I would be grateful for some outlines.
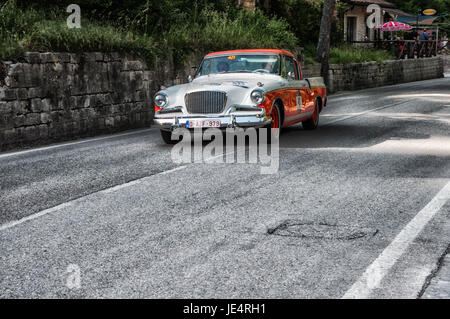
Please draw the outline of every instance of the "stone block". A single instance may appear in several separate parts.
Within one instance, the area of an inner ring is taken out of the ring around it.
[[[28,126],[32,125],[36,125],[41,123],[40,120],[41,120],[40,113],[30,113],[25,115],[25,121],[24,125]]]
[[[40,98],[36,98],[31,100],[31,111],[36,113],[40,113],[43,109],[43,104],[41,99]]]
[[[40,53],[40,57],[41,63],[54,63],[58,61],[58,58],[56,54],[49,52],[45,52],[47,53]]]
[[[38,126],[39,136],[40,139],[44,139],[44,140],[48,138],[49,134],[49,129],[48,125],[44,124]]]
[[[56,56],[58,57],[58,61],[61,63],[70,63],[71,61],[71,57],[69,53],[60,53]]]
[[[41,88],[39,87],[28,88],[28,98],[32,99],[37,98],[41,98],[43,97],[43,93]]]
[[[4,130],[3,133],[4,139],[4,143],[9,144],[11,144],[17,141],[18,139],[18,137],[17,130],[13,128],[12,129]]]
[[[24,129],[24,133],[26,142],[27,141],[34,141],[38,139],[39,139],[39,131],[37,127],[35,126],[29,126],[25,128]]]
[[[100,52],[96,52],[92,53],[94,54],[95,61],[99,62],[103,62],[104,60],[104,54]]]
[[[0,88],[0,100],[9,101],[16,100],[17,98],[17,89],[4,88]]]
[[[48,113],[41,113],[40,116],[40,123],[42,123],[46,124],[50,122],[50,114]]]
[[[26,122],[26,118],[25,115],[19,115],[15,117],[14,122],[14,126],[17,127],[24,126]]]
[[[38,52],[26,52],[24,56],[26,62],[34,64],[39,63],[41,62],[40,55],[40,53]]]
[[[88,62],[94,62],[96,61],[96,57],[95,53],[83,53],[81,56],[80,63],[81,61]]]
[[[19,88],[17,91],[17,96],[19,100],[25,100],[29,98],[28,90],[25,88]]]

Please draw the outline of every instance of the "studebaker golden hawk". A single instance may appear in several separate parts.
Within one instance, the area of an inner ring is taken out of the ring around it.
[[[190,129],[215,127],[219,128],[240,127],[253,127],[257,128],[271,127],[273,131],[279,132],[281,128],[301,122],[305,129],[310,130],[317,128],[320,114],[327,101],[326,88],[322,77],[303,78],[301,67],[293,54],[287,51],[274,49],[254,49],[252,50],[236,50],[211,53],[205,56],[194,78],[189,77],[189,83],[173,86],[160,91],[154,96],[155,110],[155,123],[160,126],[162,138],[167,143],[177,142],[171,139],[173,130],[180,127]]]

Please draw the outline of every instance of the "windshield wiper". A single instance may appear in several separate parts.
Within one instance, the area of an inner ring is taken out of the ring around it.
[[[217,74],[233,73],[252,73],[252,71],[244,70],[238,70],[234,71],[226,71],[220,72]]]

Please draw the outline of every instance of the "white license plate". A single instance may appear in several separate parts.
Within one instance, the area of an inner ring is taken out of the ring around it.
[[[186,121],[186,128],[212,128],[219,127],[222,125],[221,124],[220,120],[190,120]]]

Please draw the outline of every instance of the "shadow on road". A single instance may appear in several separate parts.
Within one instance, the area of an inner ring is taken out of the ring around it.
[[[301,126],[297,126],[286,128],[281,136],[280,143],[280,148],[333,148],[337,147],[354,148],[369,147],[383,142],[387,140],[395,138],[423,139],[430,138],[430,135],[416,132],[398,132],[398,127],[392,126],[387,127],[378,125],[371,125],[345,125],[341,124],[337,125],[331,125],[320,127],[315,131],[305,131]]]

